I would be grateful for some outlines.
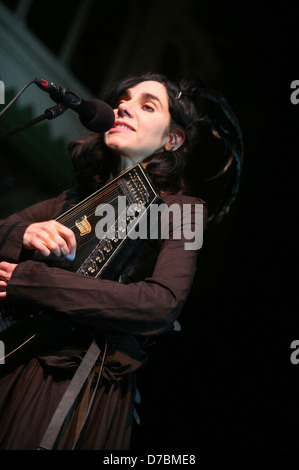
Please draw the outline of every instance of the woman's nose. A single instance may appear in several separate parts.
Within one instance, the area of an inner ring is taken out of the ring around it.
[[[121,116],[133,117],[134,116],[134,112],[133,108],[128,101],[122,101],[118,106],[118,114]]]

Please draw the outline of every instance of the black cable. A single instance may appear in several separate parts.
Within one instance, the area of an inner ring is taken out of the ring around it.
[[[2,109],[0,113],[0,117],[10,108],[25,90],[25,89],[33,83],[35,83],[35,79],[29,81],[18,93],[7,105],[4,109]]]

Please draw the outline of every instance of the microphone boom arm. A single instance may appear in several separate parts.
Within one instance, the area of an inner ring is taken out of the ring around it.
[[[59,103],[52,107],[48,108],[45,110],[44,114],[41,115],[29,121],[24,123],[13,129],[7,132],[0,135],[0,139],[2,139],[10,136],[15,134],[20,131],[36,124],[46,119],[51,120],[60,116],[68,109],[68,107]]]

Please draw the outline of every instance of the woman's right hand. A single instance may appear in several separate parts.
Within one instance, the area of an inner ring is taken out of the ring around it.
[[[74,259],[76,251],[76,239],[73,231],[65,226],[54,220],[49,220],[49,221],[34,223],[28,226],[23,235],[23,247],[30,250],[38,250],[43,256],[49,256],[52,252],[58,257],[62,256],[70,259]]]

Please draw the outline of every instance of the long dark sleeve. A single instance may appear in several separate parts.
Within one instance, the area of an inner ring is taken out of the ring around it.
[[[32,302],[42,308],[51,309],[72,318],[76,323],[97,328],[112,329],[117,332],[133,334],[158,334],[170,330],[174,321],[182,309],[191,287],[196,267],[197,250],[185,250],[186,238],[174,239],[163,240],[153,274],[142,281],[126,285],[118,282],[87,277],[56,268],[51,268],[43,263],[28,261],[18,264],[9,283],[7,293],[8,299],[20,302]],[[178,196],[173,199],[183,205],[184,199]]]
[[[20,260],[23,249],[23,236],[26,229],[32,223],[44,221],[56,218],[60,213],[64,211],[73,200],[75,201],[77,195],[73,190],[62,192],[57,198],[53,198],[33,205],[0,221],[0,260],[9,262],[18,263]]]

